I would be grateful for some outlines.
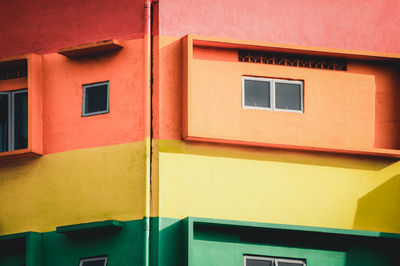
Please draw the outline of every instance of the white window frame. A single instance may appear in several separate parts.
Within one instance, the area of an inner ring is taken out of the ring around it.
[[[80,259],[80,262],[79,266],[83,266],[84,261],[85,262],[89,262],[94,261],[104,260],[104,266],[107,266],[107,256],[102,256],[102,257],[86,258]]]
[[[260,77],[242,76],[242,108],[251,109],[269,110],[278,111],[297,113],[304,113],[304,85],[303,81],[291,80],[282,79],[264,78]],[[269,82],[270,84],[270,107],[264,107],[246,106],[245,103],[245,81],[247,80],[251,80]],[[275,106],[276,101],[275,96],[275,84],[277,83],[295,84],[300,85],[301,95],[300,94],[301,105],[301,110],[282,109]]]
[[[92,83],[90,84],[82,85],[83,89],[82,112],[82,117],[93,116],[93,115],[104,114],[109,113],[109,81],[105,81],[105,82]],[[85,112],[86,106],[86,89],[89,88],[93,87],[102,86],[103,85],[107,85],[107,97],[106,102],[107,100],[106,109],[106,110],[88,113]]]
[[[0,91],[0,95],[8,95],[8,146],[6,152],[15,150],[15,95],[21,93],[26,93],[29,91],[26,89],[18,89],[20,90],[4,91]]]
[[[247,266],[247,259],[253,259],[260,260],[271,261],[273,265],[274,266],[278,266],[279,261],[280,262],[295,263],[301,264],[304,266],[306,266],[306,262],[304,260],[294,259],[287,259],[272,257],[262,256],[258,256],[244,255],[244,266]]]

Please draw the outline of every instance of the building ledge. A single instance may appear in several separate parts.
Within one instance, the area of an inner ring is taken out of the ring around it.
[[[378,232],[373,231],[355,230],[335,228],[318,227],[297,225],[279,224],[256,222],[241,221],[231,220],[215,219],[205,218],[192,217],[188,217],[184,220],[193,231],[193,225],[198,224],[214,226],[229,227],[237,227],[258,228],[280,230],[298,231],[319,233],[326,234],[342,235],[362,237],[377,238],[383,238],[400,239],[400,234],[396,233]]]
[[[366,156],[379,157],[396,158],[400,158],[400,150],[396,149],[373,148],[369,149],[359,149],[327,147],[308,146],[294,145],[283,144],[269,143],[264,143],[245,141],[234,140],[220,139],[197,137],[190,136],[182,138],[186,141],[201,142],[217,143],[231,145],[240,145],[245,146],[267,148],[287,150],[302,151],[319,152],[340,154],[344,154]]]
[[[103,221],[87,223],[77,224],[74,225],[60,226],[56,228],[56,232],[68,235],[68,234],[83,233],[88,233],[96,231],[112,231],[120,229],[124,226],[124,223],[120,221],[112,220],[106,220],[108,221]]]
[[[117,40],[111,39],[112,40],[108,40],[90,43],[86,44],[78,45],[66,48],[62,48],[57,51],[58,53],[67,57],[77,57],[79,56],[95,54],[107,52],[119,50],[119,49],[123,48],[121,42]]]

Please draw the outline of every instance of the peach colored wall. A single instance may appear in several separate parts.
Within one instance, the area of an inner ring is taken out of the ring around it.
[[[353,74],[340,71],[334,71],[259,64],[202,60],[193,59],[188,91],[188,137],[197,137],[267,143],[334,148],[348,148],[355,149],[372,148],[374,143],[375,85],[374,75]],[[297,113],[278,111],[249,109],[242,107],[242,96],[241,79],[244,76],[275,78],[300,80],[304,81],[304,113]]]
[[[395,149],[399,147],[397,135],[399,128],[396,118],[395,106],[397,94],[399,72],[394,63],[387,62],[379,63],[372,61],[348,59],[348,72],[304,69],[288,67],[285,69],[292,69],[296,72],[303,71],[310,73],[327,73],[328,80],[331,72],[331,79],[336,75],[343,75],[349,77],[359,77],[366,76],[369,81],[370,92],[376,89],[375,99],[369,98],[370,104],[364,107],[369,111],[357,112],[357,117],[363,117],[363,122],[371,124],[376,116],[376,123],[368,126],[369,130],[367,134],[357,129],[356,125],[349,124],[347,125],[360,133],[362,139],[367,138],[370,147]],[[183,54],[181,40],[176,38],[159,36],[159,42],[160,48],[155,65],[160,64],[159,68],[155,68],[159,74],[155,83],[155,101],[159,102],[159,112],[155,116],[160,116],[159,120],[155,121],[155,128],[159,128],[159,139],[180,139],[181,137],[182,114],[178,108],[182,108],[182,78],[185,74],[185,67],[179,62]],[[208,68],[208,61],[212,65],[221,62],[235,62],[237,58],[236,50],[196,46],[193,52],[193,59],[208,60],[203,73],[212,72]],[[357,103],[364,105],[358,95],[353,93]],[[308,97],[306,88],[305,110],[307,114]],[[336,119],[340,113],[335,114],[329,114],[328,118]],[[236,63],[252,68],[251,63]],[[279,77],[292,78],[291,73],[284,75]],[[299,114],[275,114],[279,116],[297,115]],[[216,67],[217,71],[224,71],[225,66],[220,68]],[[341,114],[347,119],[351,119],[348,114]],[[333,97],[343,97],[339,94],[333,93]],[[162,90],[158,92],[159,84],[162,84]],[[343,133],[344,127],[338,127]],[[265,76],[265,73],[259,73],[260,76]],[[360,97],[367,97],[363,93]],[[392,126],[385,127],[385,123]],[[339,142],[333,140],[331,144]],[[344,120],[340,123],[344,126]],[[241,84],[236,81],[236,85]],[[361,141],[356,138],[356,142]],[[283,69],[285,67],[277,67]]]
[[[374,76],[376,89],[375,100],[375,125],[374,148],[398,149],[400,146],[400,117],[398,114],[398,109],[397,104],[400,100],[400,79],[399,64],[394,62],[388,61],[383,62],[348,59],[348,72],[357,74],[366,74]],[[194,45],[193,54],[193,59],[213,60],[229,62],[237,62],[237,50],[228,48],[224,49],[222,48],[198,46]]]
[[[124,42],[124,48],[117,52],[109,53],[89,58],[71,59],[56,53],[44,55],[43,60],[44,94],[43,92],[44,110],[43,114],[44,120],[44,154],[71,150],[133,142],[144,140],[144,99],[143,58],[144,49],[143,38]],[[108,81],[110,85],[109,90],[110,96],[109,113],[86,117],[82,117],[82,104],[83,84]]]
[[[154,75],[153,112],[153,127],[154,133],[153,137],[156,139],[181,139],[182,114],[181,110],[182,98],[182,60],[181,39],[165,37],[160,36],[155,38],[155,42],[159,49],[153,57],[155,73],[159,75]]]
[[[374,146],[379,148],[398,149],[400,148],[400,111],[398,103],[400,102],[400,65],[394,63],[370,62],[367,64],[362,61],[351,61],[348,65],[348,72],[355,73],[364,73],[375,77],[376,90],[375,101],[375,142]]]

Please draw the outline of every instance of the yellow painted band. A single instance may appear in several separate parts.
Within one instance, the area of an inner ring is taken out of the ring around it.
[[[400,178],[400,163],[383,159],[315,153],[291,152],[279,150],[248,148],[237,146],[224,147],[211,144],[188,144],[182,141],[160,140],[159,145],[160,152],[159,157],[159,213],[160,217],[182,218],[190,216],[286,224],[336,228],[365,230],[400,233],[400,214],[398,210]]]
[[[0,164],[0,235],[8,234],[26,231],[37,231],[42,232],[55,230],[57,226],[112,219],[124,221],[143,218],[145,210],[145,144],[143,141],[134,143],[71,151],[47,155],[35,159],[14,161]]]

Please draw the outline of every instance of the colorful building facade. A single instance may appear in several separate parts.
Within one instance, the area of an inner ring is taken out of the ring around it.
[[[397,265],[400,242],[400,119],[397,103],[400,99],[400,16],[400,4],[395,1],[272,1],[183,1],[179,0],[149,1],[35,1],[20,0],[0,5],[0,265],[15,266],[161,265],[308,266]]]

